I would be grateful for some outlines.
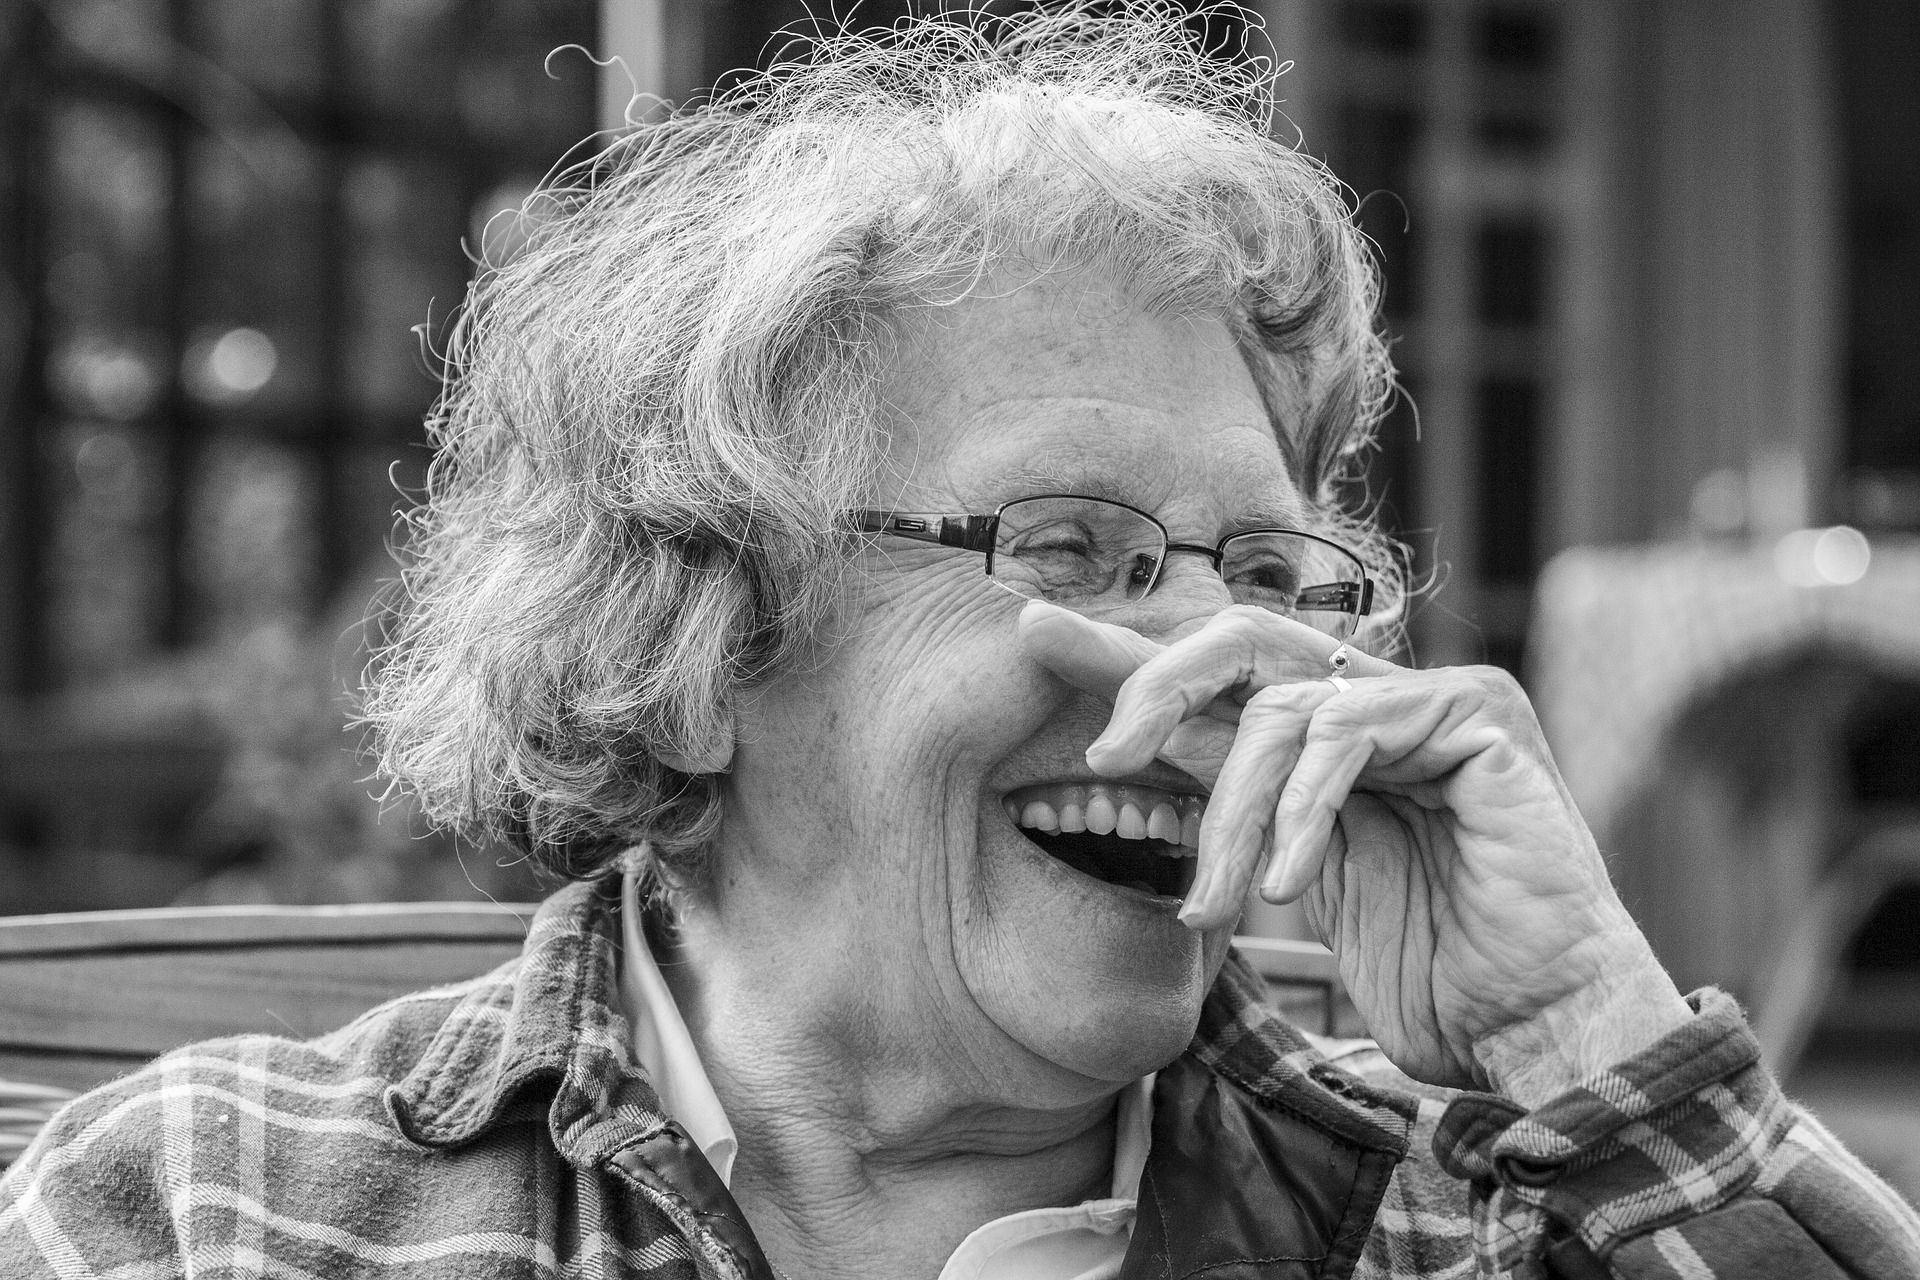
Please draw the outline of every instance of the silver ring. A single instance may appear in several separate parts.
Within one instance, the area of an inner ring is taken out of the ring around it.
[[[1352,686],[1350,682],[1338,675],[1331,675],[1323,678],[1325,682],[1334,686],[1337,692],[1343,693],[1351,690]]]

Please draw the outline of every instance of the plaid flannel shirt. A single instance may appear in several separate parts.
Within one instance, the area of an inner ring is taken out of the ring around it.
[[[544,904],[520,960],[475,981],[403,997],[316,1041],[248,1037],[183,1048],[70,1104],[0,1182],[0,1275],[145,1280],[187,1276],[356,1277],[751,1277],[769,1274],[753,1239],[717,1182],[634,1064],[615,992],[618,927],[613,904],[589,885],[572,886]],[[1244,1094],[1256,1109],[1357,1141],[1388,1175],[1351,1184],[1340,1237],[1316,1255],[1205,1269],[1209,1276],[1332,1275],[1403,1278],[1620,1274],[1628,1277],[1851,1276],[1883,1280],[1920,1275],[1920,1218],[1777,1090],[1731,1000],[1708,992],[1693,1024],[1531,1114],[1499,1098],[1411,1086],[1366,1044],[1315,1042],[1268,1012],[1251,971],[1232,963],[1211,995],[1182,1070]],[[1203,1268],[1151,1252],[1137,1231],[1124,1276],[1188,1276]]]

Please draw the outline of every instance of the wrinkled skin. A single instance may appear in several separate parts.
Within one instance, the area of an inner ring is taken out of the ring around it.
[[[1175,557],[1153,594],[1094,620],[1027,604],[988,581],[979,555],[883,537],[865,549],[818,654],[739,703],[732,741],[705,744],[696,758],[729,769],[710,885],[692,896],[666,974],[741,1143],[733,1189],[776,1266],[793,1276],[934,1275],[964,1234],[993,1216],[1101,1193],[1110,1171],[1116,1091],[1182,1051],[1223,956],[1276,801],[1302,842],[1279,894],[1313,883],[1310,900],[1365,1011],[1405,1067],[1434,1079],[1461,1080],[1503,1035],[1521,1044],[1617,974],[1643,972],[1644,946],[1626,923],[1515,688],[1485,673],[1406,673],[1363,659],[1353,694],[1325,702],[1326,639],[1280,617],[1246,618],[1199,557]],[[895,415],[890,447],[862,505],[914,512],[987,512],[1016,497],[1063,491],[1114,497],[1157,515],[1177,541],[1211,543],[1233,529],[1299,523],[1303,508],[1256,389],[1222,321],[1147,313],[1099,276],[1063,273],[1017,287],[1008,281],[908,321],[884,394]],[[1097,881],[1050,858],[1013,826],[1000,799],[1018,786],[1105,776],[1212,794],[1200,879],[1186,907]],[[1645,1018],[1596,1053],[1658,1032]],[[1556,1051],[1508,1055],[1563,1074]]]
[[[1324,679],[1333,642],[1295,623],[1254,609],[1233,608],[1170,647],[1044,604],[1032,604],[1021,618],[1026,649],[1076,685],[1117,699],[1113,719],[1088,753],[1096,770],[1122,776],[1158,754],[1214,789],[1201,843],[1201,869],[1182,915],[1197,930],[1232,922],[1257,871],[1263,896],[1278,903],[1304,896],[1309,918],[1336,953],[1348,991],[1389,1058],[1415,1078],[1455,1086],[1495,1083],[1542,1099],[1645,1044],[1689,1015],[1614,892],[1594,841],[1561,781],[1525,695],[1509,675],[1491,667],[1411,671],[1356,653],[1346,692]]]

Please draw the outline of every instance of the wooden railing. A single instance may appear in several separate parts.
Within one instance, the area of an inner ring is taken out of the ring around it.
[[[520,954],[534,906],[517,904],[411,903],[321,907],[212,907],[100,912],[0,918],[0,1166],[12,1159],[63,1100],[180,1045],[222,1036],[258,1032],[308,1038],[336,1029],[376,1004],[411,991],[477,976]],[[1317,944],[1242,937],[1235,944],[1268,982],[1278,1008],[1312,1030],[1354,1032],[1332,955]]]

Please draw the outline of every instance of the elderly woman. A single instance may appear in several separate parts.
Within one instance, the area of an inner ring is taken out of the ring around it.
[[[8,1275],[1012,1277],[1909,1276],[1920,1270],[1916,1217],[1777,1090],[1729,998],[1677,993],[1620,903],[1516,685],[1490,669],[1406,670],[1365,650],[1390,647],[1402,594],[1380,536],[1333,499],[1390,387],[1368,257],[1327,174],[1268,135],[1258,83],[1197,53],[1173,18],[1057,16],[1010,24],[998,42],[944,21],[836,44],[710,104],[637,129],[581,173],[523,254],[477,283],[458,333],[429,500],[413,521],[409,600],[369,701],[390,770],[440,818],[507,835],[573,883],[541,908],[521,961],[478,981],[397,1001],[312,1044],[256,1038],[187,1049],[74,1104],[7,1181],[0,1246]],[[1249,888],[1278,903],[1303,898],[1379,1048],[1316,1041],[1272,1015],[1229,940]]]

